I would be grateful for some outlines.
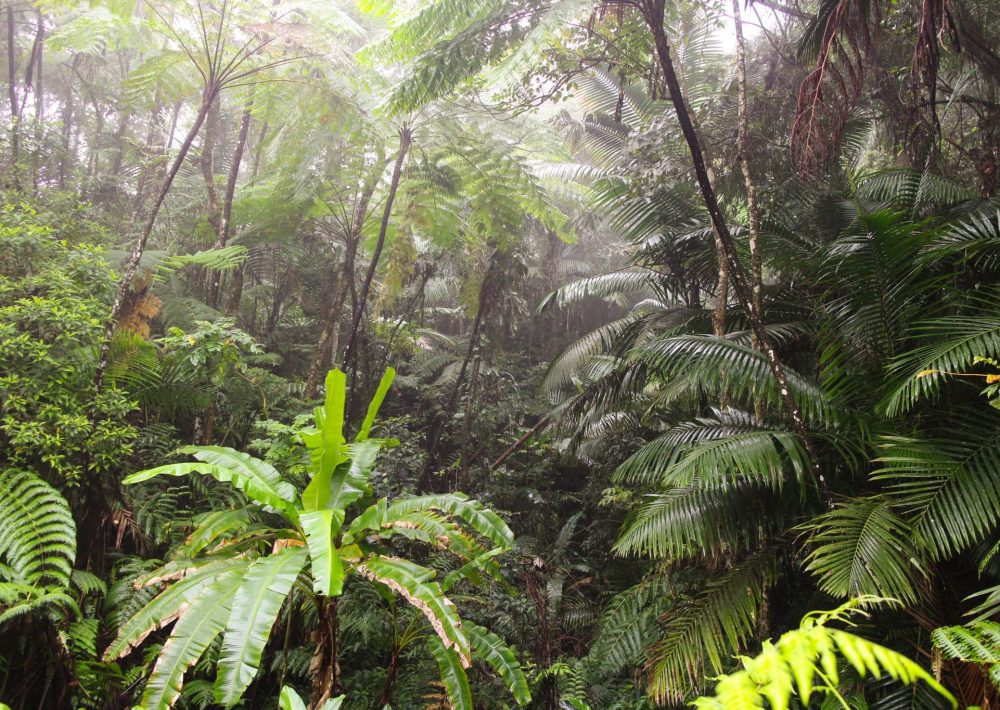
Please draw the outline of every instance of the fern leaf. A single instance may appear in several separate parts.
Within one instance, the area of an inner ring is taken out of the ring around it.
[[[18,469],[5,469],[0,484],[0,555],[23,582],[30,584],[50,584],[60,587],[68,587],[73,564],[76,554],[76,527],[68,504],[59,492],[31,472]]]

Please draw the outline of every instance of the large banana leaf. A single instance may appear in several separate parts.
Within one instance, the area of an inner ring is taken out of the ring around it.
[[[343,591],[344,573],[343,565],[334,541],[334,536],[343,522],[344,512],[333,508],[303,513],[300,520],[306,539],[310,556],[313,579],[313,588],[316,593],[328,596],[339,596]]]
[[[361,442],[367,440],[369,434],[375,419],[396,374],[394,369],[389,367],[385,372],[375,393],[368,407],[364,421],[355,439],[356,442]]]
[[[228,707],[235,705],[256,675],[264,649],[278,614],[307,557],[307,550],[302,547],[289,547],[276,554],[261,558],[251,564],[236,594],[223,640],[218,662],[218,673],[215,685],[215,702]]]
[[[452,710],[473,710],[471,691],[464,664],[460,656],[453,649],[446,646],[439,637],[429,636],[427,642],[429,648],[437,663],[441,679],[449,697]]]
[[[247,454],[225,447],[192,447],[182,447],[181,452],[190,454],[203,463],[185,463],[165,465],[133,474],[125,478],[123,483],[129,485],[148,480],[160,475],[185,476],[197,473],[207,475],[224,482],[231,482],[233,486],[241,490],[258,503],[269,506],[294,517],[295,513],[293,504],[296,496],[295,488],[282,478],[274,467]]]
[[[305,510],[312,511],[326,507],[330,498],[330,481],[336,469],[348,459],[343,432],[345,403],[346,399],[346,375],[336,368],[328,373],[325,382],[326,392],[324,406],[315,408],[316,429],[302,433],[303,440],[310,454],[311,482],[302,493],[302,505]]]
[[[401,595],[425,616],[446,648],[455,649],[462,666],[468,668],[471,664],[469,641],[463,630],[461,622],[453,603],[446,597],[437,583],[429,581],[434,577],[434,571],[400,558],[380,556],[372,556],[357,565],[358,572],[369,579],[382,583]]]
[[[473,653],[484,660],[494,669],[507,685],[518,704],[525,705],[530,702],[531,696],[525,676],[512,650],[497,635],[482,627],[470,622],[466,621],[464,627],[468,634]]]
[[[198,660],[208,647],[223,630],[230,615],[232,604],[243,577],[242,569],[236,568],[227,571],[215,578],[213,582],[201,589],[197,596],[189,600],[189,606],[184,610],[170,637],[161,649],[142,696],[141,706],[147,710],[164,710],[171,707],[180,696],[185,672]]]
[[[212,562],[192,571],[186,576],[170,585],[122,625],[115,640],[109,645],[104,654],[104,661],[111,661],[124,655],[137,646],[152,632],[168,625],[177,619],[184,611],[186,605],[219,577],[241,571],[248,564],[243,559],[226,559]]]

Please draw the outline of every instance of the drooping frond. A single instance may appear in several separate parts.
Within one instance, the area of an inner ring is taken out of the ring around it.
[[[873,479],[883,481],[894,505],[917,532],[934,559],[943,559],[967,549],[990,533],[1000,519],[1000,480],[995,473],[1000,467],[1000,440],[996,438],[995,416],[986,422],[979,422],[973,427],[964,427],[963,436],[945,439],[886,437],[881,442],[882,454],[876,461],[884,466],[873,475]]]
[[[641,555],[675,560],[744,549],[756,542],[760,529],[779,529],[783,521],[783,508],[779,503],[780,499],[765,485],[735,475],[725,482],[702,488],[698,487],[677,488],[646,496],[625,522],[613,549],[619,555]]]
[[[651,580],[642,582],[616,595],[606,608],[602,615],[596,636],[588,655],[594,666],[598,668],[600,673],[612,676],[627,667],[636,667],[642,665],[649,647],[661,638],[662,632],[657,620],[667,611],[672,602],[668,586],[662,577],[656,577]]]
[[[729,664],[731,659],[752,636],[756,628],[764,594],[774,581],[776,570],[776,558],[772,553],[762,552],[746,559],[709,581],[702,592],[693,599],[676,603],[662,616],[663,638],[651,651],[651,659],[647,667],[649,674],[648,693],[659,702],[682,703],[694,689],[704,688],[705,679],[721,673]]]
[[[699,335],[681,335],[653,341],[635,348],[631,356],[645,363],[667,380],[684,375],[693,375],[698,377],[703,386],[728,392],[735,397],[751,402],[754,397],[762,397],[776,410],[780,405],[780,394],[770,371],[767,361],[761,353],[748,346],[740,345],[731,340]],[[790,369],[786,369],[789,384],[808,422],[835,423],[844,419],[845,414],[817,385]]]
[[[973,367],[975,358],[1000,353],[1000,314],[990,313],[981,315],[966,315],[944,316],[918,323],[910,330],[916,341],[926,343],[898,356],[890,365],[890,374],[894,382],[879,407],[886,416],[895,416],[909,411],[920,399],[931,398],[939,392],[943,384]]]
[[[807,459],[801,444],[790,431],[767,429],[755,424],[748,416],[731,412],[719,419],[701,419],[677,425],[642,447],[616,470],[614,480],[630,484],[653,484],[681,487],[692,486],[707,487],[737,477],[753,480],[778,490],[784,485],[789,472],[797,484],[802,482],[808,469]]]
[[[844,598],[867,595],[895,598],[908,603],[916,603],[922,594],[920,588],[926,574],[920,563],[922,554],[907,522],[900,518],[886,498],[872,496],[865,498],[853,499],[840,504],[831,511],[811,521],[807,527],[813,532],[810,541],[813,549],[808,558],[807,569],[819,577],[820,588],[834,596]]]

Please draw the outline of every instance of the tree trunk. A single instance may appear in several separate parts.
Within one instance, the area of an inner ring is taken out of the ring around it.
[[[354,277],[355,259],[370,201],[377,185],[383,162],[379,158],[355,206],[346,240],[345,253],[341,276],[331,308],[327,312],[314,355],[308,371],[304,393],[305,398],[312,398],[316,396],[322,373],[329,365],[330,359],[336,354],[341,312]]]
[[[43,131],[44,108],[43,55],[45,34],[44,17],[39,9],[38,14],[38,33],[36,40],[38,49],[36,61],[37,65],[34,90],[35,96],[34,139],[35,144],[33,160],[32,179],[36,195],[41,171],[41,159],[45,153],[41,147]]]
[[[451,394],[441,415],[435,419],[428,436],[425,461],[418,482],[418,492],[429,492],[431,488],[431,474],[436,461],[436,454],[444,429],[454,413],[469,364],[475,352],[482,324],[488,313],[492,299],[491,294],[494,279],[498,270],[497,254],[495,252],[480,287],[477,313],[474,321],[467,348],[461,367]]]
[[[380,258],[383,249],[393,204],[400,181],[402,167],[412,141],[412,134],[408,126],[404,125],[399,131],[400,141],[391,179],[389,190],[383,210],[379,233],[375,248],[371,258],[365,280],[354,308],[353,320],[349,337],[345,351],[344,362],[345,368],[350,364],[355,349],[359,325],[364,312],[368,295]]]
[[[104,336],[95,374],[95,388],[100,390],[108,363],[110,344],[117,322],[149,237],[154,227],[157,215],[184,160],[207,115],[210,106],[214,102],[219,90],[216,85],[209,85],[205,90],[196,118],[169,170],[145,223],[142,231],[125,265],[124,273],[113,301]]]
[[[208,200],[206,211],[208,215],[208,223],[212,225],[212,231],[219,234],[219,192],[215,187],[215,140],[219,127],[219,101],[217,96],[205,117],[205,131],[201,143],[201,153],[198,157],[198,166],[201,170],[201,176],[205,183],[205,190]]]
[[[337,599],[320,598],[319,625],[316,633],[316,645],[309,667],[313,682],[310,708],[318,708],[328,699],[335,695],[339,686],[338,633]]]
[[[217,240],[214,248],[221,249],[227,245],[230,229],[232,209],[237,179],[248,135],[253,97],[251,96],[242,115],[240,130],[227,181],[226,190],[224,195]],[[212,282],[209,294],[208,305],[213,308],[218,307],[220,288],[221,272],[215,271],[212,276]]]
[[[63,108],[62,119],[62,153],[59,160],[59,175],[58,182],[60,190],[64,188],[67,168],[71,152],[72,124],[75,101],[75,92],[71,84],[68,90],[68,95]],[[78,54],[73,57],[71,68],[71,73],[76,73],[81,56]]]
[[[13,9],[13,2],[7,2],[7,48],[8,70],[8,95],[11,117],[11,174],[15,188],[19,188],[18,171],[20,145],[18,119],[18,101],[16,89],[16,66],[15,25]]]
[[[643,15],[653,35],[656,52],[681,129],[690,152],[695,173],[706,207],[726,255],[730,279],[742,306],[747,313],[752,329],[759,339],[770,369],[775,379],[785,408],[792,421],[793,428],[809,457],[812,469],[821,497],[828,499],[826,484],[817,452],[805,426],[801,410],[790,387],[784,367],[777,354],[774,344],[763,323],[762,314],[754,304],[752,290],[738,258],[735,243],[729,230],[711,183],[698,136],[690,120],[670,54],[670,45],[663,28],[665,0],[642,0]]]

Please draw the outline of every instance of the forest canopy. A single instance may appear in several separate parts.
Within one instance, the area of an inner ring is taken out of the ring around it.
[[[1000,3],[989,0],[5,0],[0,8],[0,646],[0,708],[373,710],[535,708],[539,710],[991,708],[1000,698]]]

